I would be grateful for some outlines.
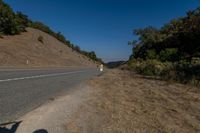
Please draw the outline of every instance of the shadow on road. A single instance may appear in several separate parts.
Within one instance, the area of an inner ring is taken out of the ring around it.
[[[42,129],[38,130],[33,132],[34,133],[48,133],[46,130]]]
[[[0,124],[0,133],[15,133],[17,129],[22,121],[18,121],[20,122],[12,122],[8,123]],[[9,129],[5,126],[9,126],[7,125],[11,125],[13,126]]]
[[[0,124],[0,133],[16,133],[17,130],[22,121],[18,121],[20,122],[12,122],[8,123]],[[32,133],[48,133],[47,130],[41,129],[37,130]],[[6,127],[10,126],[8,125],[11,125],[11,128],[10,129]]]

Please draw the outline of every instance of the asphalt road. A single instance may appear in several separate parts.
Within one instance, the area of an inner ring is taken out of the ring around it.
[[[69,89],[94,76],[100,74],[98,70],[94,68],[86,69],[50,69],[30,70],[32,69],[24,70],[0,70],[0,123],[8,122],[14,120],[19,117],[32,110],[44,103],[54,98],[59,95],[67,93]]]

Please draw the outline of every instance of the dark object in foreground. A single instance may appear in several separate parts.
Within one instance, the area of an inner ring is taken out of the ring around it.
[[[42,129],[38,130],[33,132],[34,133],[48,133],[46,130]]]
[[[14,133],[18,130],[17,129],[22,121],[18,121],[20,122],[12,122],[8,123],[0,124],[0,133]],[[11,128],[11,129],[6,128],[7,125],[10,125],[13,124]]]

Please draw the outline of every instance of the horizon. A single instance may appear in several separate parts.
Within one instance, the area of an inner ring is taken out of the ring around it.
[[[93,0],[82,1],[78,0],[74,1],[68,1],[62,0],[56,1],[52,1],[42,0],[44,1],[29,0],[28,2],[25,0],[17,1],[9,0],[5,0],[13,9],[15,11],[21,11],[34,21],[40,21],[46,24],[56,32],[60,31],[69,40],[74,44],[80,46],[82,50],[91,51],[95,51],[98,57],[102,58],[106,62],[110,62],[122,60],[127,60],[131,54],[131,46],[128,46],[128,41],[129,41],[137,37],[132,34],[132,30],[140,28],[144,28],[148,26],[151,26],[159,28],[163,25],[167,23],[174,18],[181,17],[185,16],[187,11],[192,10],[198,7],[200,3],[199,1],[191,0],[178,0],[174,2],[173,0],[166,0],[162,1],[156,0],[151,1],[143,0],[142,1],[136,0],[117,1],[111,0],[107,1],[105,0],[99,1],[101,0],[91,1]]]

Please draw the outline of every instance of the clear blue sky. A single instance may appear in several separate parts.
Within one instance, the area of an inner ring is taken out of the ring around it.
[[[118,60],[127,59],[131,53],[131,47],[127,45],[128,41],[134,38],[132,34],[133,29],[142,28],[150,25],[152,26],[159,27],[168,22],[173,18],[180,17],[185,15],[186,11],[194,9],[200,5],[200,0],[4,0],[16,11],[21,11],[27,15],[33,20],[38,20],[50,26],[53,30],[62,32],[68,40],[69,39],[72,43],[80,46],[83,49],[89,51],[95,51],[99,57],[103,58],[106,61]]]

